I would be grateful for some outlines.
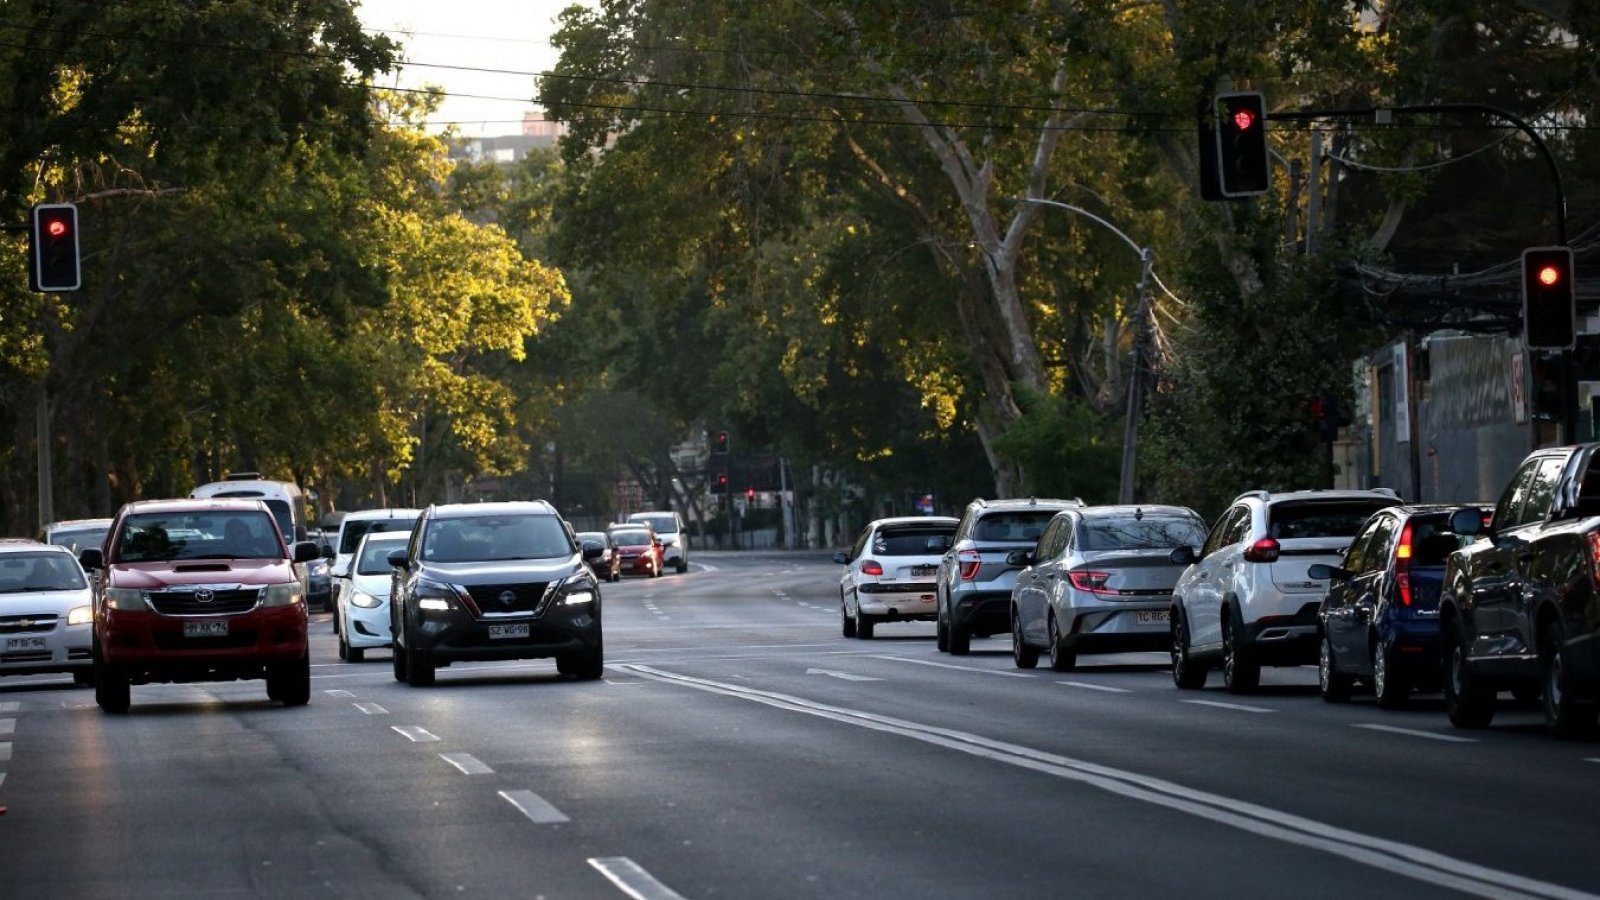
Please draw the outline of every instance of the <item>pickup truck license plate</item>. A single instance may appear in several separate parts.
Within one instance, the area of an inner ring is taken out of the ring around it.
[[[529,637],[531,627],[527,624],[504,624],[502,625],[489,625],[489,638],[494,639],[502,639],[525,638]]]
[[[1165,610],[1159,610],[1155,611],[1137,611],[1137,622],[1142,625],[1149,624],[1168,624],[1169,620],[1169,612]]]
[[[42,637],[27,637],[23,638],[9,638],[6,642],[6,650],[11,651],[43,650],[47,648],[46,639]]]
[[[229,632],[228,621],[194,622],[184,622],[183,631],[185,637],[218,637],[227,636]]]

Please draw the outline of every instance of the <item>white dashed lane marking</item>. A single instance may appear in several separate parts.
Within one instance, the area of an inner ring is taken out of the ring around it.
[[[1057,681],[1058,684],[1091,690],[1112,693],[1129,693],[1133,691],[1127,689],[1075,681]]]
[[[9,701],[7,702],[0,702],[0,713],[14,713],[20,710],[20,701]]]
[[[683,900],[682,896],[663,884],[631,859],[624,857],[590,858],[587,862],[609,880],[625,894],[634,900]]]
[[[0,762],[9,761],[12,757],[12,743],[8,742],[0,742]]]
[[[389,713],[386,709],[377,703],[365,702],[358,702],[353,705],[366,715],[379,715]]]
[[[494,770],[490,767],[470,754],[462,753],[446,753],[439,755],[442,759],[463,773],[469,775],[493,774]]]
[[[15,726],[16,720],[13,718],[0,719],[0,734],[13,734],[15,731]]]
[[[570,820],[556,808],[531,790],[519,790],[517,791],[499,791],[498,794],[509,802],[535,824],[558,824]]]
[[[1443,742],[1460,743],[1476,743],[1479,739],[1459,736],[1373,723],[1353,723],[1352,727],[1381,732],[1424,738]]]
[[[439,738],[420,726],[391,726],[395,731],[413,742],[435,742],[440,740]]]
[[[355,695],[350,691],[342,689],[330,689],[323,692],[329,696],[342,699],[353,698]]]
[[[1204,700],[1191,700],[1180,701],[1186,703],[1253,713],[1272,713],[1277,711],[1272,709],[1218,701]]]
[[[1033,678],[1037,676],[1029,674],[1004,670],[986,669],[970,666],[963,666],[937,662],[884,655],[872,657],[879,659],[933,667],[988,674],[1006,677],[1023,678]]]

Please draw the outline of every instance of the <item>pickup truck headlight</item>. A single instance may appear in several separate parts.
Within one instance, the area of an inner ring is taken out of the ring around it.
[[[381,599],[367,593],[357,590],[353,590],[349,600],[349,605],[357,607],[367,609],[375,608],[381,604]]]
[[[67,617],[68,626],[92,624],[92,606],[80,606],[70,610]]]
[[[129,611],[143,611],[148,609],[143,591],[129,588],[105,588],[103,595],[108,606],[115,609]]]
[[[268,586],[264,591],[260,606],[265,607],[285,607],[305,603],[305,597],[302,585],[296,582]]]

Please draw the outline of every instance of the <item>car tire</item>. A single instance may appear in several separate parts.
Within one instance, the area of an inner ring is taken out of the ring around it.
[[[1047,634],[1050,668],[1055,672],[1069,672],[1076,670],[1077,654],[1065,647],[1065,636],[1059,634],[1057,623],[1053,614],[1047,618]]]
[[[1540,642],[1540,670],[1543,677],[1543,706],[1547,724],[1552,734],[1561,739],[1574,739],[1587,737],[1594,731],[1600,711],[1593,703],[1576,700],[1570,662],[1566,660],[1564,635],[1558,624],[1545,629]]]
[[[426,687],[435,684],[436,672],[435,666],[430,656],[424,652],[416,649],[408,649],[405,660],[406,666],[406,682],[414,687]]]
[[[1173,680],[1176,687],[1187,690],[1199,689],[1203,688],[1208,676],[1208,666],[1199,663],[1192,657],[1186,621],[1181,612],[1175,609],[1171,615],[1172,647],[1171,651]]]
[[[342,661],[349,661],[350,648],[343,634],[340,634],[337,643],[337,652],[338,658]]]
[[[843,594],[841,593],[840,605],[841,631],[843,637],[848,638],[852,638],[856,637],[857,627],[855,619],[849,615]]]
[[[93,671],[96,703],[104,712],[112,714],[126,714],[131,706],[131,689],[129,680],[126,674],[120,667],[105,663],[96,654]]]
[[[1468,669],[1465,637],[1458,624],[1444,630],[1442,635],[1445,669],[1443,686],[1446,712],[1451,724],[1459,728],[1483,728],[1489,725],[1495,713],[1495,693],[1479,683]]]
[[[859,607],[854,618],[855,622],[856,638],[863,640],[873,640],[876,621],[875,617],[860,612]]]
[[[940,652],[949,652],[949,628],[947,620],[942,616],[942,607],[940,614],[936,616],[936,649]]]
[[[1319,693],[1325,702],[1342,704],[1350,701],[1353,690],[1353,677],[1338,670],[1336,657],[1329,637],[1324,633],[1319,643],[1318,677],[1319,681]]]
[[[951,621],[948,626],[947,631],[948,651],[953,655],[968,655],[970,651],[971,632]]]
[[[398,682],[405,683],[407,679],[407,653],[399,642],[394,642],[392,649],[392,663],[394,679]]]
[[[594,649],[581,652],[557,656],[556,663],[558,673],[581,680],[598,680],[603,676],[604,666],[603,645],[597,645]]]
[[[293,662],[269,665],[267,672],[267,690],[269,698],[281,702],[286,706],[303,706],[309,702],[311,690],[310,679],[309,650],[308,652]]]
[[[1223,656],[1223,677],[1225,689],[1231,694],[1246,694],[1254,692],[1259,687],[1260,666],[1249,654],[1247,649],[1239,645],[1236,633],[1242,626],[1236,613],[1230,609],[1225,613],[1222,630]]]
[[[678,574],[685,574],[688,570],[688,564],[686,559],[680,558],[676,564],[675,569]]]
[[[365,661],[365,653],[363,648],[347,647],[347,661],[353,663],[361,663]]]
[[[1404,673],[1395,670],[1386,643],[1380,639],[1374,641],[1372,654],[1373,666],[1373,675],[1372,682],[1376,701],[1379,708],[1387,710],[1403,709],[1408,703],[1412,687],[1410,680]]]
[[[84,667],[73,670],[72,675],[75,686],[84,687],[89,687],[94,685],[94,680],[93,669],[89,667]]]
[[[1040,656],[1038,648],[1028,645],[1024,639],[1019,616],[1013,611],[1012,622],[1013,658],[1015,666],[1020,669],[1036,669]]]
[[[331,619],[331,628],[333,633],[337,635],[340,634],[340,629],[339,618],[336,611],[335,614]]]

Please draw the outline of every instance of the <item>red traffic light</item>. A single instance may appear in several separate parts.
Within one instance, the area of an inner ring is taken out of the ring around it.
[[[68,230],[66,223],[60,220],[52,220],[47,223],[46,228],[48,235],[54,238],[59,238],[65,236]]]
[[[1561,279],[1561,271],[1557,266],[1551,265],[1547,265],[1542,267],[1538,270],[1537,277],[1540,283],[1547,286],[1552,286],[1558,283]]]
[[[1237,129],[1241,131],[1249,130],[1254,125],[1257,120],[1256,116],[1250,109],[1242,109],[1235,112],[1233,118],[1234,123]]]
[[[745,493],[748,501],[754,501],[756,494],[756,490],[752,487],[748,487]]]
[[[1576,334],[1576,310],[1573,271],[1573,255],[1571,249],[1565,246],[1527,248],[1522,255],[1523,334],[1525,347],[1530,350],[1568,350],[1574,347]]]
[[[728,482],[728,476],[722,475],[718,477],[718,482],[719,486],[726,486]]]
[[[81,273],[77,210],[75,204],[39,204],[32,207],[29,226],[30,250],[29,280],[31,289],[42,292],[74,291],[81,287]]]

